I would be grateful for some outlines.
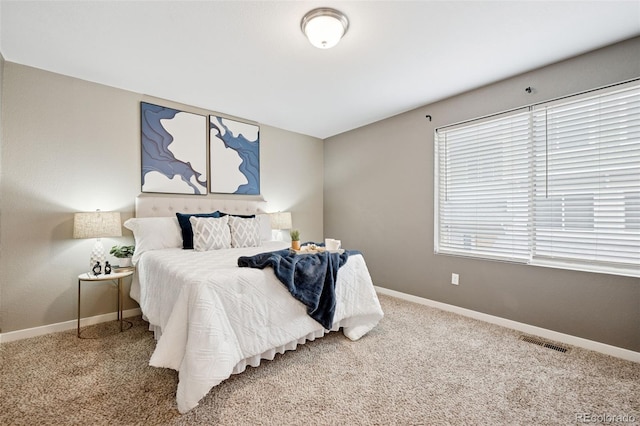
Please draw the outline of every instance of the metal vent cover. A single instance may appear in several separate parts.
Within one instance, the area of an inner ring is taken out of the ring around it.
[[[520,340],[529,343],[535,344],[539,346],[547,348],[563,353],[569,352],[569,348],[563,346],[558,344],[554,343],[547,342],[538,338],[524,335],[520,335]]]

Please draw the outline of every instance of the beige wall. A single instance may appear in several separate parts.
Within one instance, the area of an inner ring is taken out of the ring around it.
[[[261,125],[262,192],[272,210],[292,210],[295,226],[301,230],[303,240],[318,240],[325,236],[341,238],[344,246],[362,249],[377,285],[640,352],[640,283],[638,279],[507,264],[433,255],[433,128],[639,76],[640,38],[635,39],[522,75],[328,139],[324,145],[318,139]],[[198,113],[210,112],[31,68],[0,60],[0,315],[0,329],[5,332],[76,319],[76,276],[83,271],[92,241],[72,240],[72,212],[97,209],[122,211],[123,219],[133,215],[133,200],[140,190],[139,104],[142,100],[176,106]],[[115,311],[115,293],[112,287],[88,284],[83,299],[84,317]],[[118,239],[105,239],[105,246],[131,241],[130,234]],[[449,285],[451,272],[460,273],[460,286]],[[533,95],[523,92],[528,85],[534,88]],[[433,116],[432,123],[424,119],[425,113]],[[136,305],[128,299],[125,309]]]
[[[3,99],[2,80],[3,82],[4,66],[5,62],[3,57],[0,52],[0,186],[2,181],[2,165],[3,137],[3,121],[2,117],[3,115],[2,111]],[[0,308],[2,305],[3,297],[4,293],[2,283],[0,280]],[[2,332],[3,318],[3,313],[1,308],[0,310],[0,333]],[[0,208],[0,236],[1,234],[1,223],[2,211]],[[2,248],[0,243],[0,260],[2,257]],[[2,194],[0,192],[0,202],[2,198]],[[0,272],[1,275],[1,269]]]
[[[640,352],[640,279],[469,259],[434,254],[433,209],[433,158],[434,128],[441,126],[634,78],[640,77],[640,37],[619,44],[515,77],[378,122],[328,139],[325,143],[324,225],[326,235],[343,240],[343,246],[363,250],[376,285],[493,315]],[[451,273],[460,273],[460,286],[450,285]],[[531,95],[524,91],[529,85],[534,89]],[[430,123],[424,116],[428,114],[434,118]]]
[[[121,211],[124,220],[133,215],[134,199],[140,192],[140,144],[139,103],[144,100],[203,114],[214,112],[177,104],[8,62],[4,66],[2,104],[4,130],[2,144],[0,196],[0,314],[2,331],[6,332],[76,319],[77,275],[84,272],[93,240],[72,240],[72,212],[99,209]],[[322,204],[323,145],[321,140],[267,126],[261,126],[261,189],[270,210],[292,210],[294,225],[309,239],[323,238]],[[115,311],[115,289],[108,284],[97,285],[83,284],[83,317]],[[122,238],[102,239],[107,250],[114,244],[132,241],[131,233],[127,233]],[[135,301],[126,300],[125,309],[136,307]]]

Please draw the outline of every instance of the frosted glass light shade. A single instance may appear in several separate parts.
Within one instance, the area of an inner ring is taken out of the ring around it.
[[[337,10],[329,8],[318,8],[307,13],[303,18],[301,22],[301,29],[313,46],[323,49],[327,49],[335,46],[341,39],[347,31],[349,24],[347,17],[341,12]]]

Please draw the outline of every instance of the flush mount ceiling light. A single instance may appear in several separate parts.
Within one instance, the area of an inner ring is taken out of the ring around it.
[[[337,44],[347,31],[349,24],[347,17],[340,11],[330,8],[318,8],[308,12],[302,19],[301,24],[302,31],[314,46],[323,49],[331,48]]]

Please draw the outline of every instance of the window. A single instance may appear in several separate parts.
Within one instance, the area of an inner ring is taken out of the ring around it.
[[[435,130],[435,248],[437,253],[513,261],[532,264],[640,276],[640,86],[636,83],[632,86],[627,85],[508,113],[499,116]]]

